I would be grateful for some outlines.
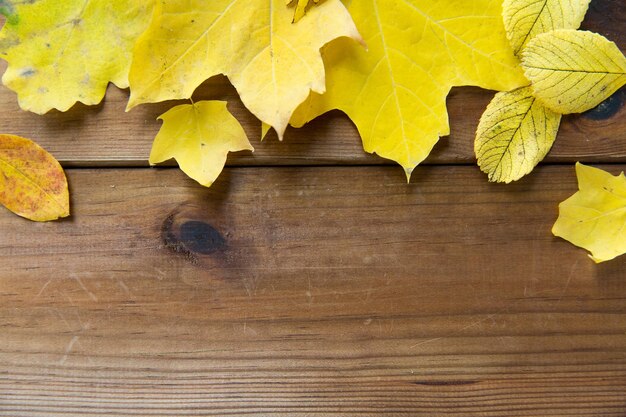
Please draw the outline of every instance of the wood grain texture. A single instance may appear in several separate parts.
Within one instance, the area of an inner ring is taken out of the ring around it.
[[[146,166],[152,142],[160,126],[156,118],[176,103],[172,102],[141,106],[128,113],[124,111],[129,93],[111,86],[102,105],[91,107],[77,105],[66,113],[52,112],[42,117],[18,110],[15,94],[4,87],[0,88],[0,125],[4,131],[33,139],[49,151],[66,166]],[[243,152],[229,156],[228,164],[236,166],[370,164],[390,164],[391,162],[364,152],[356,128],[345,115],[337,111],[317,119],[302,129],[288,129],[284,142],[278,142],[273,131],[265,142],[259,143],[260,123],[244,107],[225,77],[216,77],[201,85],[194,95],[194,100],[211,99],[228,100],[230,109],[242,124],[256,149],[256,153]],[[547,158],[546,162],[626,162],[626,88],[591,113],[566,117],[555,145]],[[451,135],[441,140],[425,164],[474,164],[473,141],[478,120],[494,93],[474,88],[453,88],[448,100]],[[584,23],[584,29],[596,31],[615,41],[622,50],[626,50],[626,10],[622,0],[594,0]],[[0,72],[4,72],[4,64],[0,68]]]
[[[73,218],[56,223],[33,224],[1,211],[0,221],[0,416],[106,415],[171,416],[199,415],[320,416],[625,416],[626,405],[626,256],[597,266],[582,251],[549,234],[558,203],[577,189],[572,166],[543,166],[531,177],[510,186],[488,184],[476,167],[417,167],[415,185],[407,185],[394,167],[231,168],[207,191],[174,169],[68,170],[73,196]],[[610,166],[613,173],[626,166]]]

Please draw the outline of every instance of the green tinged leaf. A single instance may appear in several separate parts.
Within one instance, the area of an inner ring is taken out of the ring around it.
[[[11,13],[0,34],[0,51],[2,58],[8,62],[8,67],[2,78],[3,84],[17,93],[19,104],[22,109],[42,114],[54,109],[65,111],[78,102],[90,105],[98,104],[104,96],[108,84],[112,82],[122,89],[128,87],[128,75],[130,66],[132,47],[137,37],[147,26],[154,0],[138,0],[131,2],[120,0],[39,0],[35,1],[13,1],[0,3]]]
[[[497,93],[482,116],[477,131],[475,145],[475,151],[480,169],[489,175],[489,181],[504,182],[508,183],[519,179],[532,171],[535,166],[544,158],[550,149],[556,137],[560,123],[561,115],[546,108],[536,100],[530,87],[525,87],[509,92]]]

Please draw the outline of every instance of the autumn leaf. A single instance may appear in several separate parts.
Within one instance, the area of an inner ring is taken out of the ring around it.
[[[527,84],[507,39],[502,21],[500,2],[488,0],[408,0],[400,2],[392,0],[358,0],[350,3],[349,9],[368,46],[367,51],[349,40],[339,39],[323,50],[327,71],[327,94],[313,94],[299,108],[292,119],[293,126],[299,126],[332,109],[339,109],[345,112],[357,126],[365,150],[395,161],[402,165],[409,176],[415,166],[426,158],[440,137],[450,133],[445,99],[453,86],[474,85],[497,90],[509,90]]]
[[[534,95],[545,105],[554,111],[564,114],[584,112],[596,106],[606,99],[626,83],[626,58],[615,44],[598,34],[590,32],[562,29],[539,35],[529,42],[522,55],[522,63],[527,77],[532,83]]]
[[[477,131],[475,146],[475,152],[480,169],[488,175],[490,181],[503,182],[508,183],[519,179],[530,172],[546,155],[550,149],[555,139],[560,125],[561,115],[548,109],[536,100],[530,87],[525,87],[509,92],[497,93],[482,116]]]
[[[296,3],[296,9],[295,9],[293,21],[294,23],[298,21],[305,15],[306,11],[306,9],[311,1],[312,1],[316,4],[321,0],[287,0],[287,4],[292,4]]]
[[[576,171],[580,190],[559,205],[559,216],[552,230],[553,234],[569,241],[575,245],[590,251],[593,259],[597,262],[610,260],[626,252],[626,178],[622,173],[616,177],[600,169],[586,166],[577,162]]]
[[[0,134],[0,203],[13,212],[23,217],[36,221],[47,221],[69,216],[69,197],[67,180],[63,171],[56,159],[38,145],[30,140],[15,135]]]
[[[200,1],[173,0],[159,2],[149,28],[140,38],[136,46],[130,74],[131,92],[128,109],[142,103],[190,97],[196,87],[209,77],[219,74],[227,75],[248,109],[263,122],[273,127],[281,138],[295,108],[306,98],[310,91],[323,92],[325,88],[324,66],[319,49],[333,39],[344,36],[360,39],[352,19],[340,0],[327,0],[310,10],[307,18],[296,24],[292,24],[292,12],[285,4],[285,0],[214,0],[210,2]]]
[[[224,167],[228,152],[247,150],[254,150],[240,124],[229,112],[224,101],[203,101],[195,103],[176,106],[159,117],[163,121],[163,125],[156,137],[152,148],[149,161],[152,165],[163,162],[172,158],[176,159],[180,167],[187,175],[203,185],[208,187],[214,182]]]
[[[539,34],[558,29],[577,29],[583,20],[589,5],[590,0],[503,0],[503,15],[505,28],[515,54],[519,54],[530,40]]]
[[[55,0],[24,1],[4,0],[5,10],[10,13],[0,35],[0,56],[8,62],[8,67],[2,79],[4,84],[18,94],[19,105],[22,109],[42,114],[52,109],[66,111],[77,102],[91,105],[99,103],[104,96],[108,83],[112,82],[122,89],[127,87],[132,47],[137,37],[146,27],[148,23],[153,0],[142,0],[130,2],[119,0],[65,0],[61,3]]]

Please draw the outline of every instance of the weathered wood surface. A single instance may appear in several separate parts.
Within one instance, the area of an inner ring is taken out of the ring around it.
[[[105,102],[98,106],[88,107],[79,104],[66,113],[51,112],[44,117],[19,111],[15,94],[4,87],[0,87],[0,125],[5,132],[32,138],[47,149],[66,166],[146,166],[151,144],[160,126],[156,118],[172,106],[173,102],[141,106],[128,113],[124,112],[128,96],[127,92],[110,86]],[[301,129],[289,129],[283,143],[278,142],[273,131],[265,142],[260,143],[260,122],[245,109],[225,77],[216,77],[203,84],[194,95],[194,100],[211,99],[228,100],[230,109],[244,127],[256,149],[256,153],[242,152],[229,156],[229,165],[319,165],[352,164],[389,164],[390,161],[363,152],[357,130],[346,116],[338,111],[322,117]],[[623,89],[591,114],[566,116],[556,143],[546,160],[548,162],[626,162],[626,89]],[[480,116],[494,93],[476,88],[454,88],[448,100],[452,135],[442,139],[426,162],[431,164],[452,163],[474,163],[473,143],[475,130]],[[601,0],[592,3],[583,28],[604,34],[617,43],[622,50],[626,50],[626,8],[621,0]]]
[[[626,405],[626,257],[597,266],[580,250],[549,234],[558,203],[577,189],[572,166],[543,166],[531,177],[511,186],[489,185],[476,167],[418,167],[415,185],[406,185],[396,167],[230,168],[211,189],[203,189],[174,169],[69,170],[74,216],[64,222],[33,224],[1,211],[0,217],[0,416],[104,415],[421,416],[625,416]],[[625,166],[608,166],[616,173]]]
[[[341,113],[331,113],[299,130],[289,130],[283,144],[272,135],[264,144],[253,139],[257,153],[231,155],[229,167],[211,189],[204,189],[174,169],[123,168],[144,165],[159,124],[155,119],[173,103],[144,106],[124,114],[127,93],[111,87],[105,103],[95,107],[77,106],[65,114],[54,112],[43,117],[18,111],[14,94],[0,87],[1,131],[34,138],[69,167],[102,167],[68,170],[72,196],[72,218],[59,222],[35,225],[0,209],[0,416],[278,416],[317,417],[360,416],[626,417],[626,256],[596,266],[583,251],[549,234],[560,202],[577,190],[572,161],[608,162],[604,167],[615,174],[626,167],[626,89],[590,114],[565,117],[559,138],[543,167],[518,183],[507,186],[489,184],[476,166],[438,166],[473,163],[472,144],[476,124],[492,93],[475,88],[454,89],[449,99],[452,134],[438,144],[427,166],[418,167],[409,186],[398,167],[370,166],[389,162],[363,152],[354,125]],[[584,28],[605,34],[626,51],[626,9],[622,0],[593,0]],[[243,107],[224,77],[205,82],[193,99],[226,99],[252,139],[260,134],[258,123]]]

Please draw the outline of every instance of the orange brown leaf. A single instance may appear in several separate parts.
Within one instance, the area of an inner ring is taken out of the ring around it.
[[[0,134],[0,203],[16,214],[34,221],[47,221],[69,216],[69,196],[67,180],[63,170],[57,160],[42,148],[31,140],[14,135]]]

